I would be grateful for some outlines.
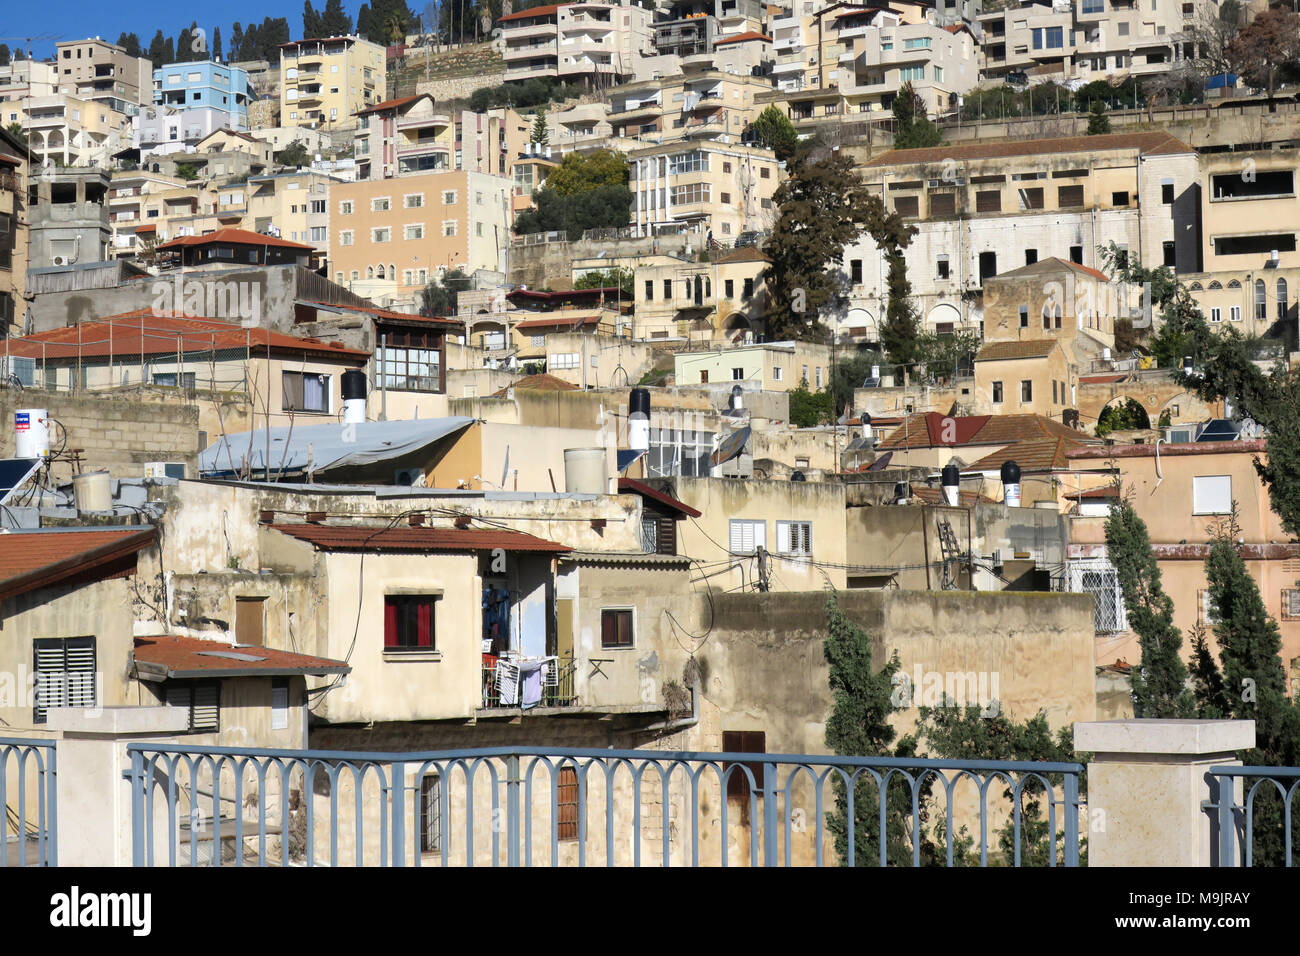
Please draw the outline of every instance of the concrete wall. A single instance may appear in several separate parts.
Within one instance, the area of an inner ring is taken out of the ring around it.
[[[108,469],[115,477],[137,477],[143,475],[143,463],[151,461],[185,462],[192,473],[196,467],[202,424],[197,404],[158,400],[147,401],[136,398],[112,398],[30,390],[9,389],[0,394],[0,412],[4,426],[0,431],[0,455],[13,457],[15,447],[13,412],[20,408],[45,408],[51,418],[63,425],[67,435],[66,450],[81,449],[82,470]],[[71,464],[64,458],[52,466],[54,477],[59,480],[71,480]],[[59,449],[63,432],[52,425],[51,444],[54,451]]]
[[[525,285],[529,288],[544,288],[553,284],[567,287],[572,281],[572,263],[576,260],[588,259],[600,256],[612,265],[620,265],[619,257],[636,257],[661,253],[682,254],[688,246],[699,249],[702,240],[700,236],[669,236],[543,243],[531,245],[511,244],[508,251],[507,282],[512,285]]]

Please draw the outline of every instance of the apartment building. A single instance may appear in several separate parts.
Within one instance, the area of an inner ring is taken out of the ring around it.
[[[1218,15],[1219,4],[1213,0],[1084,0],[1075,3],[1023,2],[981,12],[977,18],[984,38],[981,69],[986,77],[994,78],[1013,73],[1025,74],[1031,81],[1051,79],[1088,81],[1119,75],[1140,76],[1166,72],[1177,62],[1198,56],[1196,31]]]
[[[25,280],[28,260],[27,165],[26,149],[8,131],[0,126],[0,328],[7,337],[15,323],[20,330],[26,311],[25,295],[26,285]]]
[[[253,231],[311,245],[317,249],[324,249],[328,246],[330,217],[329,200],[330,187],[342,181],[316,171],[301,170],[249,178],[247,184],[247,221]]]
[[[629,153],[629,186],[634,194],[633,223],[638,236],[695,230],[728,243],[742,232],[770,228],[777,215],[773,199],[782,171],[770,149],[705,140],[697,142],[671,142],[640,148]]]
[[[1296,187],[1300,166],[1293,151],[1270,150],[1202,154],[1199,187],[1202,222],[1199,266],[1181,277],[1213,326],[1232,327],[1250,336],[1283,335],[1294,348],[1297,294],[1300,289],[1300,252],[1297,248],[1297,225],[1300,220],[1300,202]]]
[[[533,7],[502,16],[498,21],[503,37],[506,81],[514,82],[537,78],[551,78],[563,82],[577,82],[597,87],[650,78],[653,74],[656,54],[651,10],[629,4],[584,2]]]
[[[947,146],[921,150],[891,150],[867,161],[861,170],[870,189],[918,229],[904,254],[915,301],[929,328],[939,331],[978,327],[984,316],[980,294],[987,278],[1051,257],[1101,270],[1098,248],[1113,243],[1147,267],[1167,265],[1180,270],[1194,268],[1199,256],[1198,165],[1193,149],[1164,131],[1100,136]],[[847,314],[832,320],[840,334],[849,339],[874,339],[886,302],[886,263],[873,241],[865,236],[844,252],[849,302]]]
[[[678,386],[732,382],[754,386],[762,390],[785,391],[796,389],[806,380],[809,390],[819,390],[830,383],[831,351],[829,346],[805,342],[774,342],[744,346],[729,346],[710,350],[678,352],[675,356],[675,381]]]
[[[564,110],[546,113],[549,143],[553,149],[562,154],[609,147],[613,129],[608,119],[611,108],[610,102],[581,103]]]
[[[99,169],[62,169],[44,169],[29,188],[29,199],[33,200],[28,207],[29,235],[29,269],[57,267],[61,268],[81,263],[106,261],[111,242],[111,230],[106,200],[110,181],[109,174]]]
[[[248,128],[248,108],[251,92],[247,73],[237,67],[209,61],[168,64],[153,72],[153,103],[157,106],[166,106],[181,110],[213,110],[227,114],[227,121],[213,128],[225,127],[242,130]]]
[[[129,56],[123,48],[97,38],[56,43],[56,61],[58,92],[90,101],[106,102],[116,109],[125,111],[128,106],[145,105],[153,101],[152,65],[149,59]]]
[[[131,118],[132,130],[132,146],[140,150],[142,159],[155,155],[165,155],[196,149],[201,141],[215,132],[230,126],[231,116],[226,111],[208,107],[204,108],[180,109],[168,106],[143,107]]]
[[[747,31],[742,33],[721,37],[715,41],[712,62],[715,68],[723,72],[741,75],[768,75],[774,62],[772,38],[760,31]]]
[[[58,85],[56,67],[52,64],[26,59],[0,65],[0,103],[9,100],[20,100],[30,97],[49,96],[55,93]],[[15,121],[5,118],[5,124]]]
[[[158,237],[158,226],[165,225],[172,211],[192,216],[200,205],[203,188],[189,185],[181,179],[149,171],[135,170],[113,172],[108,192],[109,221],[112,231],[112,255],[116,258],[130,258],[144,253]]]
[[[761,330],[766,300],[766,289],[761,277],[769,261],[756,249],[751,247],[732,250],[714,260],[699,262],[693,258],[665,255],[641,257],[634,266],[635,335],[642,339],[672,339],[706,342],[743,343],[754,339],[756,331]]]
[[[679,76],[663,80],[631,84],[613,91],[608,121],[614,135],[628,140],[659,143],[690,138],[739,137],[762,110],[757,101],[771,87],[765,78],[734,75],[707,68],[702,70],[692,69]]]
[[[351,129],[357,124],[356,113],[386,100],[386,64],[384,48],[357,36],[301,40],[282,45],[280,50],[281,98],[280,125]]]
[[[456,169],[501,176],[510,176],[513,158],[522,154],[529,141],[531,127],[526,119],[511,109],[498,109],[482,114],[465,111],[448,111],[437,108],[431,94],[417,95],[384,102],[359,112],[354,154],[358,165],[358,178],[376,180]]]
[[[330,214],[329,259],[333,278],[339,284],[382,305],[419,307],[419,294],[432,279],[449,270],[502,269],[510,232],[510,179],[467,171],[447,170],[393,180],[374,180],[333,184],[329,192]]]
[[[57,94],[47,97],[34,97],[23,102],[24,110],[6,110],[18,114],[20,123],[29,142],[34,162],[50,162],[68,166],[108,166],[111,156],[132,142],[132,126],[129,117],[113,108],[107,101],[92,101],[69,95]]]

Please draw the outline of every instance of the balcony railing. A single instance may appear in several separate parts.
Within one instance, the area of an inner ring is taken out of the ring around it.
[[[52,740],[34,740],[0,737],[0,804],[4,805],[5,816],[0,819],[0,868],[11,866],[57,866],[56,742]]]
[[[1300,791],[1300,768],[1241,766],[1213,766],[1207,776],[1213,778],[1212,794],[1216,794],[1204,808],[1214,814],[1217,826],[1217,866],[1225,867],[1264,865],[1274,867],[1296,865],[1297,852],[1294,822],[1297,808],[1296,798]],[[1243,801],[1238,805],[1235,795],[1235,785],[1239,780],[1243,788]]]
[[[505,656],[499,657],[485,653],[483,657],[483,705],[484,709],[507,708],[515,709],[536,707],[551,708],[573,707],[577,705],[574,689],[576,662],[572,653],[562,656],[552,656],[533,661],[523,661]],[[530,680],[536,681],[535,696],[531,696],[527,686]]]

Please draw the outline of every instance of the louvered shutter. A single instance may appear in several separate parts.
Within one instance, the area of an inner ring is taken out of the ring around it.
[[[673,518],[660,518],[657,553],[667,555],[677,555],[676,522]]]
[[[736,521],[732,521],[730,525],[730,532],[729,551],[734,554],[741,554],[746,552],[745,531],[749,526],[744,522]],[[749,550],[752,550],[752,535],[751,533]]]
[[[792,548],[792,529],[797,531],[797,527],[788,522],[778,522],[777,527],[777,549],[778,553],[785,554],[791,553],[796,548]]]
[[[96,701],[95,670],[95,639],[91,637],[60,639],[39,639],[34,642],[34,671],[35,683],[34,722],[45,723],[49,707],[95,707]]]
[[[193,687],[190,726],[191,731],[219,731],[220,685],[216,683],[208,684],[197,684]]]

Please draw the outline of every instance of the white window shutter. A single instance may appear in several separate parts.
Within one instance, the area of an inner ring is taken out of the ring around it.
[[[288,729],[289,720],[289,690],[287,686],[275,686],[272,690],[272,706],[271,729],[276,730]]]
[[[791,533],[793,527],[797,536],[797,527],[788,522],[777,522],[777,552],[786,555],[797,548],[792,548]]]
[[[751,546],[751,550],[756,550],[761,547],[766,548],[766,521],[755,521],[750,523],[753,542]]]
[[[738,521],[733,520],[730,524],[730,534],[729,549],[732,554],[739,554],[745,552],[744,539],[744,524]]]

